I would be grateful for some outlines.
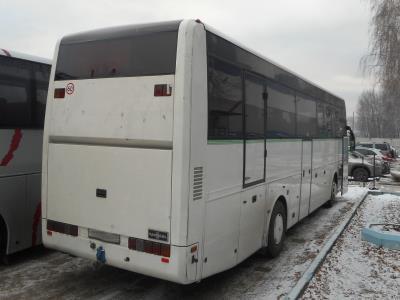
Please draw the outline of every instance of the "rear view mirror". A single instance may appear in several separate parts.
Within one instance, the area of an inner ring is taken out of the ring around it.
[[[345,131],[345,136],[348,136],[349,138],[349,143],[350,151],[355,151],[355,144],[356,146],[355,136],[350,126],[346,126],[345,128],[346,132]]]

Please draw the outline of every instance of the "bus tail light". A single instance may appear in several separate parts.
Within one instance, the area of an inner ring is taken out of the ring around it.
[[[54,98],[59,99],[65,98],[65,88],[56,88],[54,91]]]
[[[166,96],[171,96],[172,92],[172,87],[170,85],[164,84],[158,84],[154,86],[154,95],[155,97]]]
[[[73,236],[78,236],[78,226],[64,223],[51,220],[47,220],[47,227],[48,235],[51,235],[50,232],[56,232]]]
[[[165,263],[169,263],[169,258],[166,257],[162,257],[161,260],[161,262]]]
[[[130,237],[128,241],[128,249],[138,251],[165,257],[170,257],[170,245],[141,239]]]

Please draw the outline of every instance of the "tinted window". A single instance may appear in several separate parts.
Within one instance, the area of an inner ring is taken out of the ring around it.
[[[50,66],[42,64],[34,64],[35,84],[35,91],[34,112],[33,121],[35,127],[43,127],[44,123],[45,112],[47,96],[49,82],[50,70]]]
[[[316,103],[314,100],[305,98],[306,97],[298,96],[296,97],[297,117],[297,137],[315,137],[317,130],[317,116]]]
[[[234,66],[223,62],[215,58],[209,57],[208,62],[208,134],[210,139],[235,139],[243,137],[243,104],[242,100],[243,96],[242,85],[241,70]]]
[[[265,121],[264,100],[263,95],[265,91],[265,84],[263,80],[254,76],[246,75],[245,86],[245,107],[246,119],[245,123],[246,137],[248,139],[264,139],[265,133]]]
[[[344,101],[318,88],[254,54],[212,33],[207,32],[207,52],[208,58],[219,59],[233,66],[237,69],[239,77],[239,71],[259,74],[264,78],[268,78],[267,83],[267,90],[269,95],[267,105],[267,132],[266,137],[271,138],[290,137],[294,138],[299,137],[322,137],[327,138],[342,137],[346,121],[346,117]],[[300,113],[296,116],[295,94],[308,95],[300,101],[305,103],[300,108]],[[217,127],[212,125],[209,119],[209,136],[216,138],[213,130]],[[225,125],[221,131],[230,132],[226,129],[231,125]],[[212,116],[209,110],[209,118]],[[298,127],[297,133],[296,126]]]
[[[363,149],[356,148],[356,151],[362,154],[367,155],[368,155],[367,150]]]
[[[43,127],[44,115],[50,68],[50,66],[37,63],[33,63],[28,61],[4,57],[0,57],[0,127],[6,128],[27,127],[39,128]]]
[[[332,108],[330,105],[326,105],[325,108],[325,117],[327,132],[327,137],[334,137],[335,128],[334,127],[334,113]]]
[[[325,104],[320,102],[318,103],[317,104],[317,123],[318,137],[322,138],[326,138],[328,137],[328,133],[327,124],[325,118]]]
[[[376,148],[380,150],[388,151],[389,150],[389,146],[388,148],[387,144],[375,144],[375,148]]]
[[[175,73],[177,42],[177,37],[179,22],[173,25],[147,28],[129,27],[123,27],[110,33],[113,29],[94,32],[66,38],[61,41],[58,55],[55,80],[82,79],[139,76],[173,74]]]
[[[364,143],[366,144],[363,143],[359,145],[363,145],[361,146],[368,148],[373,148],[373,144],[368,144]]]
[[[368,155],[373,155],[376,153],[370,150],[365,150],[365,154]]]
[[[267,103],[267,138],[282,137],[295,137],[296,122],[295,107],[295,98],[293,92],[289,89],[276,83],[268,82],[267,85],[268,98]]]

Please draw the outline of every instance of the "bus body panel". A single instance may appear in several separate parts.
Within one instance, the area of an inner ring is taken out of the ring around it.
[[[340,139],[324,140],[318,140],[313,140],[312,180],[311,195],[310,208],[310,212],[314,211],[329,199],[331,194],[331,185],[333,180],[334,174],[338,172],[340,162],[337,156],[338,143],[342,143]]]
[[[15,168],[11,168],[7,167],[5,171],[6,176],[0,176],[0,190],[2,194],[2,200],[0,204],[0,215],[5,221],[8,231],[8,241],[6,250],[6,254],[10,254],[30,247],[41,243],[40,228],[40,216],[35,215],[38,209],[40,210],[41,194],[40,196],[41,178],[40,173],[31,173],[41,160],[35,159],[35,153],[39,147],[33,142],[38,142],[36,135],[28,139],[29,133],[22,131],[27,138],[24,146],[21,145],[21,151],[15,151],[14,157],[9,166],[13,166],[13,162],[19,162]],[[29,160],[25,158],[26,164],[20,162],[25,160],[20,158],[23,153],[31,148],[34,156]]]
[[[204,278],[230,268],[237,264],[237,252],[239,244],[238,236],[240,229],[240,221],[241,193],[235,193],[227,196],[207,201],[206,206],[204,224],[205,235],[204,238],[204,255],[202,273],[202,278]]]
[[[41,169],[42,149],[42,142],[43,134],[42,130],[32,129],[1,129],[0,134],[1,141],[0,146],[0,161],[3,165],[0,168],[0,177],[7,176],[12,176],[25,174],[40,173]]]
[[[264,184],[253,187],[247,189],[241,193],[240,215],[239,239],[237,263],[239,263],[260,249],[263,243],[262,241],[264,232],[264,226],[266,217],[265,210],[266,205],[265,198],[265,185]]]
[[[193,30],[202,25],[189,20],[185,20],[180,23],[178,34],[177,54],[175,80],[176,85],[173,110],[174,114],[173,133],[173,154],[172,177],[172,192],[171,215],[171,244],[183,246],[188,244],[189,193],[190,187],[189,183],[190,177],[190,134],[191,126],[190,119],[191,111],[192,77],[192,68],[195,68],[192,62],[193,54]]]
[[[193,29],[193,43],[191,71],[192,77],[191,81],[190,110],[190,144],[189,189],[188,200],[189,208],[188,217],[187,244],[189,245],[197,243],[202,246],[204,233],[204,218],[205,204],[207,197],[207,182],[206,178],[207,170],[207,159],[206,155],[207,147],[207,124],[204,120],[204,116],[207,115],[207,85],[201,84],[207,81],[206,37],[204,28],[201,24],[197,24]],[[201,278],[203,255],[203,247],[200,247],[197,258],[199,263],[189,265],[188,268],[192,268],[196,267],[195,279],[199,280]]]
[[[2,49],[0,49],[0,192],[2,196],[0,203],[0,216],[5,222],[7,237],[6,244],[0,245],[0,255],[8,255],[25,249],[41,243],[41,224],[40,220],[41,194],[41,170],[44,111],[49,78],[50,61],[45,59]],[[1,252],[5,246],[5,253]]]
[[[171,146],[172,136],[173,108],[173,96],[154,97],[154,88],[155,84],[165,84],[172,89],[174,85],[174,75],[159,76],[95,79],[64,81],[57,81],[54,88],[67,88],[68,84],[74,86],[72,94],[66,93],[65,98],[52,100],[51,126],[49,132],[50,136],[84,138],[89,138],[95,142],[95,139],[120,139],[134,141],[137,145],[152,143],[156,146],[167,143]]]
[[[171,150],[147,149],[124,147],[113,147],[61,144],[50,144],[49,153],[47,218],[52,220],[81,226],[87,228],[144,239],[148,239],[148,230],[152,229],[170,233],[171,178],[171,163],[172,155]],[[106,196],[97,195],[97,189],[106,190]],[[70,162],[66,165],[64,161]]]
[[[90,249],[89,244],[105,247],[107,263],[125,269],[181,283],[190,283],[231,268],[267,244],[271,213],[276,201],[283,200],[287,208],[287,229],[292,226],[311,211],[309,205],[310,197],[301,198],[303,184],[315,196],[315,208],[328,200],[331,181],[341,155],[336,152],[337,142],[326,143],[310,138],[279,138],[266,140],[266,156],[265,180],[250,186],[245,185],[245,171],[259,175],[263,169],[261,152],[257,144],[257,157],[249,155],[253,144],[249,144],[246,158],[243,138],[219,139],[209,137],[208,63],[205,26],[199,22],[185,20],[179,24],[175,75],[57,81],[49,88],[66,87],[69,82],[75,85],[74,95],[60,101],[50,98],[47,113],[43,171],[47,179],[43,184],[43,191],[49,198],[43,210],[45,226],[46,218],[78,223],[79,233],[77,237],[44,231],[44,245],[95,260],[96,252]],[[160,264],[160,256],[128,250],[128,237],[133,234],[147,240],[146,229],[157,224],[156,230],[169,230],[171,249],[169,265]],[[122,240],[119,245],[99,241],[88,237],[88,232],[91,228],[119,234]],[[152,85],[165,82],[173,86],[173,98],[156,100],[150,96]],[[95,192],[99,186],[111,186],[107,190],[119,192],[110,194],[110,199],[96,199]],[[307,166],[302,164],[304,144],[309,145]],[[134,96],[138,90],[142,101],[135,112]],[[310,176],[302,182],[302,168],[310,167]],[[312,146],[315,141],[317,156],[312,159]],[[81,211],[69,208],[68,197],[73,198],[71,205]],[[110,204],[104,204],[109,200],[116,204],[112,213]],[[64,181],[74,176],[71,184]],[[125,110],[129,111],[130,117],[125,117]],[[139,207],[137,215],[131,211]],[[143,198],[152,198],[148,203]],[[247,166],[243,159],[249,159]],[[313,180],[316,173],[319,179]],[[88,215],[97,212],[98,216]]]
[[[89,245],[94,242],[97,247],[102,247],[105,252],[106,263],[113,266],[130,271],[171,281],[183,284],[194,282],[187,280],[186,268],[191,262],[192,253],[191,252],[191,247],[185,247],[171,246],[171,254],[168,263],[162,261],[160,256],[150,254],[136,251],[129,250],[127,246],[127,240],[122,240],[120,245],[116,245],[88,238],[84,230],[80,229],[79,236],[75,237],[70,236],[53,232],[51,238],[48,237],[45,224],[45,220],[42,233],[46,247],[51,248],[74,255],[96,261],[96,250],[91,249]]]
[[[312,141],[302,141],[302,147],[301,154],[302,152],[301,165],[301,182],[300,193],[299,216],[299,221],[305,217],[309,214],[309,210],[311,191],[312,173],[311,175],[312,167]]]

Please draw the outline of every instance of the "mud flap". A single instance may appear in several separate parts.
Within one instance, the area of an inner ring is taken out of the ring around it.
[[[187,273],[187,277],[189,281],[194,281],[198,279],[198,273],[197,275],[198,270],[197,265],[198,267],[198,244],[194,244],[194,245],[187,247],[187,267],[186,271]]]

